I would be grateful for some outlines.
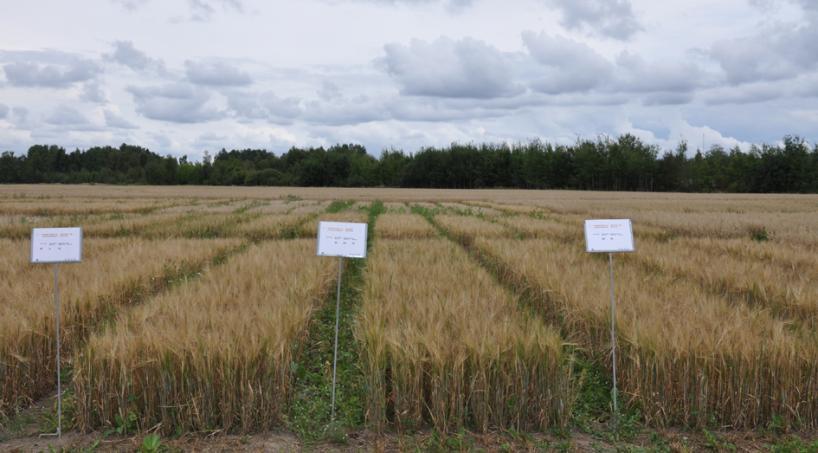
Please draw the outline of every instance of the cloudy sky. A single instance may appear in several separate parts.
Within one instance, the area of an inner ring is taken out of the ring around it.
[[[389,147],[413,151],[423,146],[465,142],[511,142],[537,139],[568,144],[582,138],[631,133],[667,149],[686,139],[692,148],[778,142],[787,133],[818,140],[818,2],[811,0],[375,0],[104,0],[81,2],[32,0],[5,4],[0,21],[0,150],[23,152],[34,143],[54,143],[70,148],[128,142],[145,146],[159,153],[199,158],[206,149],[257,147],[281,153],[291,146],[327,145],[342,142],[362,143],[374,156]]]

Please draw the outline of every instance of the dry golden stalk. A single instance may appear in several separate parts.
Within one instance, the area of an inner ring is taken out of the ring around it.
[[[451,233],[460,238],[485,237],[508,237],[513,234],[512,230],[499,224],[475,217],[463,215],[464,216],[452,215],[436,215],[435,220],[438,224]]]
[[[244,223],[232,230],[233,234],[255,240],[259,240],[279,238],[286,234],[289,231],[294,231],[298,226],[304,222],[307,217],[303,215],[264,215],[252,220]]]
[[[449,432],[465,426],[481,431],[493,428],[534,429],[541,430],[551,426],[564,426],[567,422],[572,400],[568,371],[559,335],[539,320],[519,311],[516,301],[458,247],[442,239],[406,240],[379,240],[368,261],[364,301],[356,323],[355,333],[361,344],[368,389],[367,400],[368,422],[377,429],[383,429],[388,422],[401,429],[430,424],[440,431]]]
[[[163,241],[87,239],[84,246],[82,263],[61,265],[59,274],[62,315],[61,335],[64,352],[68,352],[82,343],[89,332],[121,307],[138,301],[143,295],[157,290],[167,283],[167,279],[185,275],[227,248],[237,246],[236,241],[203,241],[185,240]],[[0,247],[5,248],[0,284],[0,364],[0,382],[2,386],[0,412],[26,405],[54,387],[55,338],[52,266],[29,264],[29,241],[4,241]]]
[[[437,233],[433,227],[422,217],[416,214],[397,214],[387,213],[379,216],[375,226],[375,233],[377,237],[398,239],[425,238],[434,237]]]
[[[347,222],[358,223],[367,223],[368,219],[368,213],[361,211],[346,210],[341,212],[328,214],[326,213],[321,214],[312,220],[305,223],[301,224],[297,230],[297,236],[304,238],[317,238],[318,227],[319,221]]]
[[[818,380],[818,343],[814,338],[791,332],[788,324],[771,317],[769,312],[731,303],[691,282],[622,262],[616,267],[618,339],[623,353],[618,356],[623,395],[640,407],[649,423],[659,425],[705,426],[712,419],[724,426],[747,428],[762,426],[777,416],[789,424],[814,429],[818,422]],[[607,359],[609,315],[606,260],[586,253],[578,245],[552,240],[478,240],[475,246],[498,262],[507,279],[532,294],[539,294],[543,313],[551,319],[560,320],[566,335]]]
[[[77,398],[78,424],[83,430],[113,425],[117,416],[136,414],[140,430],[160,425],[162,430],[207,431],[219,430],[245,432],[266,430],[279,425],[287,404],[292,378],[292,362],[297,355],[298,344],[304,339],[311,316],[332,285],[334,261],[316,257],[312,239],[266,243],[254,247],[193,283],[179,287],[119,316],[112,328],[91,338],[76,359],[74,386]]]

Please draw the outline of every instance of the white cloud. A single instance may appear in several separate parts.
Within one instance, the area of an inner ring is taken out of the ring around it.
[[[414,40],[407,46],[399,44],[387,44],[384,49],[386,54],[382,61],[388,71],[402,87],[402,93],[409,95],[444,97],[487,98],[516,95],[523,91],[521,87],[513,81],[509,66],[511,62],[510,56],[483,42],[468,38],[456,41],[448,38],[440,38],[432,42]]]
[[[156,120],[180,123],[193,123],[210,121],[223,117],[225,112],[210,103],[212,94],[204,90],[183,84],[167,84],[158,86],[140,87],[133,86],[128,88],[134,99],[137,112],[148,118]]]
[[[185,64],[187,77],[192,83],[201,85],[222,86],[244,86],[252,84],[252,79],[249,74],[234,66],[224,61],[204,61],[200,62],[190,61],[186,61]]]
[[[12,61],[3,65],[6,80],[11,85],[21,87],[65,88],[77,83],[93,79],[100,71],[99,66],[93,61],[65,54],[52,52],[5,52],[0,54],[0,58]]]
[[[121,129],[138,129],[138,126],[131,122],[126,119],[119,114],[111,110],[105,110],[104,115],[106,126],[110,128]]]
[[[151,70],[161,73],[165,71],[165,66],[163,60],[152,58],[143,52],[137,49],[131,41],[115,41],[113,44],[113,51],[105,56],[106,59],[125,66],[137,72]]]
[[[811,0],[796,0],[803,10],[801,20],[797,22],[788,21],[784,22],[770,21],[761,24],[751,33],[715,42],[710,50],[710,54],[720,65],[730,82],[735,83],[776,80],[795,77],[806,72],[815,72],[818,68],[818,3]]]
[[[91,124],[90,120],[83,114],[74,108],[66,105],[60,105],[45,119],[48,124],[59,126],[66,126],[85,127]]]
[[[644,0],[515,0],[514,4],[492,0],[305,0],[297,2],[113,0],[101,3],[93,16],[70,2],[50,2],[48,15],[42,15],[42,2],[11,2],[0,16],[0,27],[8,36],[0,50],[0,149],[23,151],[40,139],[73,147],[91,143],[139,143],[162,152],[196,154],[204,146],[244,147],[332,144],[337,141],[361,141],[373,152],[392,146],[409,150],[458,141],[541,139],[571,144],[578,136],[616,135],[630,127],[652,133],[658,145],[674,144],[680,135],[712,134],[715,141],[773,142],[790,133],[818,139],[813,105],[818,97],[818,3],[808,0],[669,0],[661,3]],[[70,35],[61,32],[65,23],[72,23]]]
[[[108,101],[105,91],[99,83],[94,81],[90,81],[83,84],[82,92],[80,96],[80,99],[87,102],[103,104]]]
[[[630,0],[546,0],[546,3],[558,9],[562,15],[562,23],[566,28],[582,30],[586,32],[618,39],[627,39],[642,29],[633,12]]]
[[[526,30],[522,35],[523,42],[533,59],[543,67],[541,73],[532,85],[535,90],[550,94],[555,94],[586,91],[594,89],[611,78],[613,70],[612,64],[588,45],[569,39],[557,36],[551,36],[543,32],[538,34]]]

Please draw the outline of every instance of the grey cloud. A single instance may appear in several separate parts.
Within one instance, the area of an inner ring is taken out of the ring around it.
[[[201,62],[185,61],[187,78],[193,83],[201,85],[222,86],[242,86],[252,84],[252,78],[245,72],[223,61],[207,61]]]
[[[509,56],[483,42],[468,38],[456,41],[446,38],[440,38],[431,43],[415,40],[408,46],[397,44],[389,44],[385,46],[385,56],[380,60],[385,66],[388,73],[397,80],[402,87],[402,94],[423,96],[444,97],[488,98],[517,95],[524,90],[514,82],[509,68]]]
[[[28,123],[29,110],[24,107],[16,106],[11,109],[12,116],[14,117],[16,125],[23,125]]]
[[[322,100],[330,101],[341,97],[341,91],[337,85],[329,81],[323,80],[321,88],[316,92]]]
[[[1,103],[0,104],[0,119],[5,119],[8,114],[10,110],[9,107]]]
[[[100,84],[95,82],[86,82],[83,86],[82,92],[80,96],[80,99],[87,102],[98,103],[102,104],[107,102],[107,96],[105,92],[102,88]]]
[[[523,32],[522,38],[531,58],[539,65],[529,73],[531,88],[538,92],[553,95],[577,94],[593,92],[602,93],[657,93],[644,101],[648,102],[665,102],[673,99],[674,103],[686,99],[691,99],[691,95],[680,95],[670,96],[669,92],[686,93],[704,84],[707,78],[699,67],[691,63],[675,61],[671,63],[648,62],[636,55],[624,52],[619,55],[615,62],[611,62],[586,44],[569,39],[543,33]]]
[[[46,122],[49,124],[59,126],[86,126],[90,124],[89,119],[76,109],[65,105],[61,105],[54,110],[51,115],[46,118]]]
[[[633,12],[630,0],[546,0],[546,2],[559,10],[562,16],[562,25],[570,29],[576,29],[621,40],[626,39],[642,29]]]
[[[141,87],[129,87],[128,90],[132,95],[136,104],[136,111],[146,117],[155,120],[182,123],[190,123],[203,122],[218,119],[224,117],[224,112],[209,105],[210,93],[204,90],[182,84],[170,84],[161,86]]]
[[[3,66],[6,78],[10,85],[21,87],[37,87],[64,88],[76,83],[93,79],[100,71],[99,66],[92,61],[78,58],[56,63],[44,63],[33,61],[14,61]]]
[[[439,3],[443,3],[450,12],[459,12],[471,6],[477,0],[358,0],[358,1],[378,4],[393,5],[403,4],[412,5],[422,5]]]
[[[783,93],[780,88],[770,84],[748,84],[734,87],[725,87],[708,94],[705,98],[705,102],[709,105],[736,104],[748,104],[769,101],[781,97]]]
[[[711,47],[709,54],[721,67],[730,83],[744,83],[756,81],[778,80],[797,76],[805,72],[818,70],[818,3],[801,0],[801,4],[805,12],[806,23],[801,25],[776,23],[763,27],[757,34],[717,42]]]
[[[111,2],[123,8],[128,11],[135,11],[142,7],[146,5],[150,0],[111,0]]]
[[[204,22],[209,21],[216,12],[218,7],[226,11],[232,11],[242,13],[244,12],[244,6],[242,0],[188,0],[190,11],[190,20],[198,22]]]
[[[552,94],[587,91],[597,87],[611,77],[613,65],[601,55],[587,45],[568,39],[541,33],[525,32],[521,35],[531,57],[541,66],[532,85],[535,90],[545,93]]]
[[[370,98],[364,94],[347,99],[341,99],[331,102],[314,101],[306,103],[303,115],[303,119],[315,124],[332,125],[340,125],[357,124],[390,119],[390,114],[386,110],[383,100]]]
[[[159,59],[150,58],[147,54],[137,49],[131,41],[115,41],[113,44],[114,50],[110,53],[105,55],[105,58],[109,60],[125,66],[137,72],[149,70],[160,72],[164,72],[164,62]]]
[[[657,92],[646,95],[642,101],[643,105],[649,106],[676,105],[687,104],[693,100],[693,94],[688,92]]]
[[[657,62],[648,62],[639,56],[628,52],[621,52],[617,58],[617,79],[615,88],[633,92],[650,92],[659,91],[686,92],[702,86],[706,82],[707,76],[699,67],[691,63],[682,61],[675,61],[671,63]]]
[[[109,110],[105,110],[104,114],[106,126],[110,128],[123,129],[137,129],[137,126],[118,114],[114,112]]]
[[[253,119],[264,119],[283,124],[291,123],[293,119],[299,117],[303,112],[300,99],[292,97],[282,98],[271,92],[255,93],[242,91],[240,92],[232,92],[227,94],[228,101],[228,105],[238,116]]]

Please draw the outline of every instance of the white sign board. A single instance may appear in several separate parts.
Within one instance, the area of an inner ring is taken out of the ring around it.
[[[61,263],[80,262],[82,258],[82,232],[81,228],[33,228],[31,240],[31,263]]]
[[[328,221],[320,221],[318,231],[318,246],[317,255],[322,256],[337,256],[351,258],[366,258],[367,223],[326,222]]]
[[[634,244],[631,221],[630,219],[597,219],[595,220],[585,220],[585,226],[586,252],[634,252]]]

